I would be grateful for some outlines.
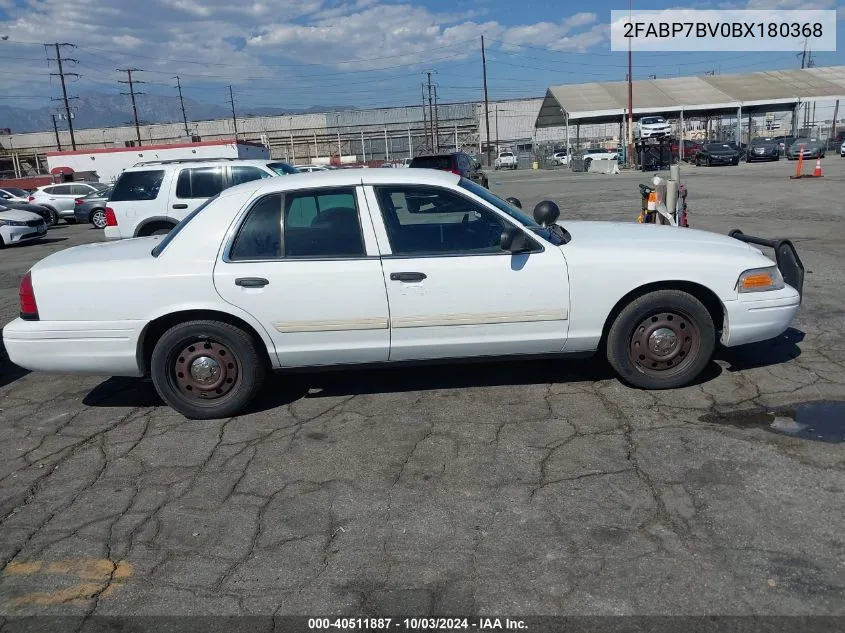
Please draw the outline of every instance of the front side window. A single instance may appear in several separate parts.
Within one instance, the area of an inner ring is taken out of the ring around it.
[[[262,198],[255,203],[238,231],[230,252],[229,259],[234,261],[288,258],[352,258],[366,256],[355,197],[354,188],[332,188],[271,194]]]
[[[506,224],[498,215],[467,198],[449,190],[433,187],[400,185],[375,188],[394,255],[425,255],[504,253],[500,245],[501,236]]]
[[[157,198],[165,174],[163,170],[123,172],[115,184],[110,197],[110,202],[129,201],[149,201]]]
[[[239,165],[229,167],[231,172],[231,186],[234,186],[248,182],[262,179],[272,177],[270,174],[256,167]]]
[[[209,198],[218,194],[223,190],[223,171],[221,167],[204,167],[200,168],[191,168],[183,169],[180,173],[177,182],[176,197],[183,199]]]

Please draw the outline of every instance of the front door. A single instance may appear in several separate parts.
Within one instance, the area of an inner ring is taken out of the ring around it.
[[[369,218],[362,226],[359,212],[364,200],[359,201],[360,187],[326,187],[268,194],[253,202],[222,259],[215,267],[214,280],[218,292],[224,299],[248,312],[263,324],[273,340],[281,366],[288,367],[384,361],[388,359],[390,338],[387,301],[376,241]]]
[[[569,291],[566,262],[559,248],[531,234],[532,252],[513,254],[500,248],[500,239],[504,228],[516,226],[501,213],[457,189],[414,185],[391,185],[368,188],[368,199],[383,253],[382,262],[390,309],[391,335],[390,360],[402,360],[560,352],[565,344],[568,328]]]

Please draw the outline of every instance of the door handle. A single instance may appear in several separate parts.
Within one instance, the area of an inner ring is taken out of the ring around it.
[[[183,203],[172,204],[172,208],[177,209],[187,209],[188,207],[188,205]]]
[[[426,274],[419,272],[395,272],[390,274],[390,279],[394,281],[413,282],[418,282],[423,280],[427,278]]]
[[[249,288],[262,288],[270,283],[266,278],[235,278],[235,284],[242,287]]]

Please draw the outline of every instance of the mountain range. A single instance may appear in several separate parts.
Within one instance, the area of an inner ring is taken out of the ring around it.
[[[109,127],[132,124],[133,118],[130,97],[118,94],[95,92],[85,92],[72,101],[74,129]],[[0,105],[0,128],[8,128],[14,133],[53,131],[52,114],[63,111],[59,102],[53,106],[34,109],[29,109]],[[145,94],[135,96],[139,118],[142,124],[182,122],[182,113],[178,97]],[[229,107],[203,103],[185,98],[184,103],[189,122],[232,117]],[[266,116],[356,109],[352,106],[313,106],[305,109],[291,109],[264,107],[252,108],[238,108],[238,117],[251,116]],[[59,122],[60,130],[65,128],[64,122]]]

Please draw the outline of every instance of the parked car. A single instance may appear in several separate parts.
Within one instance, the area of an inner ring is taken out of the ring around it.
[[[106,215],[105,211],[109,197],[111,194],[113,187],[109,187],[101,191],[91,193],[75,201],[75,209],[74,213],[76,222],[83,223],[90,223],[95,229],[104,229],[106,225]]]
[[[0,207],[10,209],[24,211],[37,215],[43,219],[48,227],[53,225],[53,215],[51,211],[43,206],[32,204],[25,202],[17,202],[4,200],[0,200]]]
[[[777,137],[774,137],[778,143],[782,154],[785,154],[786,152],[797,137],[791,136],[781,136]]]
[[[749,150],[746,155],[746,161],[749,162],[764,160],[771,161],[776,161],[780,159],[780,150],[778,142],[772,138],[761,138],[752,139]]]
[[[2,334],[11,362],[33,371],[150,377],[165,402],[189,418],[225,418],[239,414],[257,394],[268,370],[504,356],[591,354],[601,349],[619,376],[633,386],[650,389],[678,388],[694,381],[710,362],[717,341],[729,347],[772,338],[786,330],[799,309],[802,289],[786,285],[777,266],[759,250],[731,237],[695,230],[643,224],[559,220],[559,209],[549,200],[536,205],[533,218],[467,178],[428,169],[371,170],[268,179],[228,189],[194,210],[167,236],[67,248],[40,261],[24,276],[19,289],[21,316],[6,326]]]
[[[826,143],[820,139],[814,138],[796,138],[786,153],[788,160],[797,160],[802,154],[805,159],[811,159],[824,158]]]
[[[551,157],[551,162],[556,165],[564,166],[569,164],[569,153],[565,150],[560,150],[555,152]]]
[[[44,237],[47,232],[47,224],[43,218],[31,212],[0,206],[0,248],[35,240]]]
[[[683,142],[684,153],[683,151],[683,159],[688,162],[694,162],[695,157],[701,148],[702,144],[694,141],[685,139]],[[672,153],[673,158],[680,158],[680,146],[678,140],[674,139],[670,145],[670,149]]]
[[[705,143],[695,157],[695,163],[697,166],[728,165],[738,165],[740,160],[740,153],[728,143]]]
[[[145,163],[125,170],[114,185],[105,212],[105,239],[112,240],[166,234],[185,217],[207,200],[227,188],[243,183],[276,176],[299,173],[294,167],[278,161],[256,160],[235,160],[207,159],[194,161],[166,161]]]
[[[16,202],[28,202],[30,193],[26,190],[14,187],[5,187],[0,189],[0,203],[7,201]]]
[[[612,159],[617,159],[619,155],[617,151],[601,147],[592,147],[582,151],[581,156],[583,163],[583,170],[588,171],[589,167],[593,160]]]
[[[494,170],[505,169],[517,169],[518,165],[517,157],[510,151],[502,151],[498,153],[497,157],[494,161]]]
[[[665,136],[671,134],[671,126],[663,116],[648,116],[638,120],[635,126],[635,130],[636,138],[641,139]]]
[[[840,147],[840,156],[844,158],[845,158],[845,143],[844,141]]]
[[[104,183],[94,182],[71,182],[38,187],[28,198],[28,202],[44,206],[54,213],[54,220],[61,219],[70,224],[75,223],[75,200],[92,192],[105,190],[109,185]]]
[[[481,169],[481,163],[462,152],[446,153],[414,157],[409,164],[409,168],[422,168],[448,171],[461,176],[488,188],[489,182],[487,177]]]

